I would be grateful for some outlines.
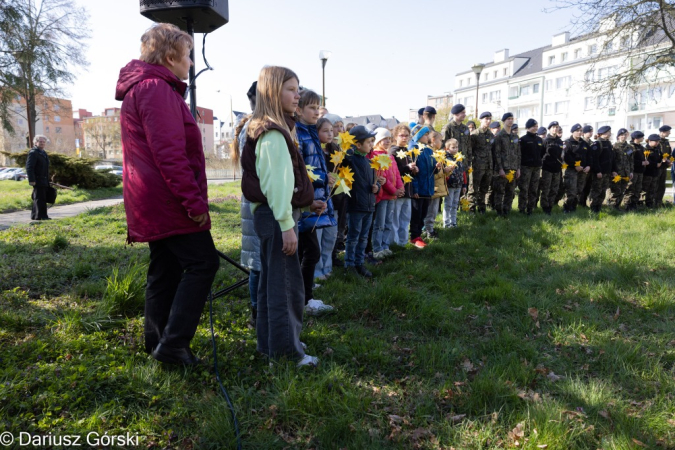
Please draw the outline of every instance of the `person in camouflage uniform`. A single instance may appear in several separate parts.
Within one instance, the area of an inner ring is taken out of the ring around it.
[[[671,126],[665,125],[659,128],[660,142],[659,140],[660,149],[663,159],[661,166],[659,169],[659,176],[657,181],[655,197],[655,206],[659,207],[663,206],[663,198],[665,194],[668,167],[671,167],[670,157],[672,156],[672,149],[668,138],[671,132]]]
[[[563,212],[568,213],[576,211],[578,200],[578,189],[582,189],[585,181],[586,175],[590,170],[590,165],[588,162],[589,154],[589,148],[587,142],[581,138],[582,133],[582,129],[581,125],[577,123],[571,127],[571,136],[563,144],[563,161],[565,169],[563,174],[566,194]]]
[[[527,132],[520,140],[521,162],[518,184],[519,193],[518,198],[518,208],[520,212],[530,215],[535,207],[537,199],[540,180],[542,159],[543,143],[540,137],[536,134],[538,130],[538,124],[536,120],[529,118],[525,125]]]
[[[657,181],[659,176],[663,158],[660,149],[660,136],[656,134],[651,134],[648,139],[648,144],[645,148],[644,152],[645,158],[648,164],[646,165],[642,184],[642,190],[645,195],[645,204],[648,208],[652,208],[656,207],[655,199],[657,188]]]
[[[495,185],[494,201],[496,210],[499,215],[504,217],[508,216],[512,206],[516,184],[520,174],[520,170],[521,156],[518,136],[512,133],[511,129],[514,120],[512,113],[505,113],[502,118],[505,127],[499,132],[495,138],[494,149],[494,159],[495,165],[494,170],[498,173],[499,177]]]
[[[459,145],[459,151],[464,157],[468,167],[466,167],[467,171],[469,169],[472,159],[470,137],[470,132],[468,127],[463,122],[466,116],[465,106],[461,104],[457,104],[452,107],[451,112],[453,118],[442,128],[443,144],[448,140],[453,138],[457,140]]]
[[[591,167],[591,191],[590,189],[591,211],[599,213],[606,196],[606,192],[611,181],[611,174],[613,166],[614,152],[612,145],[609,139],[611,135],[611,128],[608,126],[603,126],[598,129],[598,139],[591,147],[592,162]]]
[[[564,170],[561,174],[559,182],[559,186],[557,192],[554,203],[555,205],[559,204],[560,200],[562,200],[565,195],[565,188],[563,176],[563,175]],[[558,126],[557,131],[557,135],[562,141],[563,131],[562,127]]]
[[[626,191],[626,210],[629,211],[637,209],[642,189],[642,186],[645,167],[648,163],[645,159],[644,150],[646,149],[642,145],[644,138],[644,133],[640,131],[636,131],[631,134],[632,143],[631,144],[632,148],[633,170],[633,176],[628,185]]]
[[[470,137],[470,145],[472,149],[472,157],[470,175],[470,186],[469,195],[471,202],[471,209],[478,213],[484,214],[486,210],[486,206],[485,202],[492,178],[493,159],[492,158],[492,146],[494,142],[494,136],[489,128],[492,118],[491,112],[483,112],[480,116],[480,127],[473,131]]]
[[[590,171],[586,173],[583,181],[584,183],[582,188],[578,188],[578,205],[585,207],[587,206],[587,200],[590,193],[590,187],[592,182],[591,175]],[[592,138],[594,130],[592,126],[587,125],[582,128],[583,135],[583,139],[587,144],[589,149],[589,167],[592,161],[592,155],[590,152],[590,150],[593,144],[593,140]]]
[[[500,177],[499,177],[498,173],[494,171],[495,162],[494,161],[494,139],[491,145],[492,165],[493,169],[490,184],[488,191],[488,205],[491,209],[496,210],[494,199],[494,189],[496,184]],[[495,137],[501,130],[501,125],[499,121],[495,121],[490,124],[490,130]]]
[[[541,190],[541,207],[545,214],[551,215],[552,207],[556,204],[555,200],[560,183],[562,164],[563,143],[558,134],[559,126],[558,122],[550,122],[548,129],[549,133],[544,141],[544,154],[542,158],[542,173],[540,182]]]
[[[633,147],[627,141],[629,131],[622,127],[617,133],[617,142],[613,145],[614,155],[614,159],[612,176],[613,178],[610,188],[611,194],[609,204],[618,210],[620,209],[629,182],[633,177]],[[622,178],[615,182],[617,176]]]

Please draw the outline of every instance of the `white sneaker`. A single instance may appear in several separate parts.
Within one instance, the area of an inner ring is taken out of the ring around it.
[[[373,254],[373,258],[377,259],[378,260],[382,260],[387,256],[384,250],[383,251],[375,252]]]
[[[322,275],[314,278],[317,280],[323,281],[327,280],[327,276],[326,275]]]
[[[303,366],[315,367],[318,365],[319,361],[318,357],[307,355],[307,354],[297,363],[297,367],[305,367]]]
[[[385,256],[392,256],[393,254],[393,253],[390,249],[386,249],[382,251],[385,253]]]
[[[332,306],[324,304],[322,300],[311,299],[305,307],[305,314],[309,316],[318,316],[333,311],[334,309]]]

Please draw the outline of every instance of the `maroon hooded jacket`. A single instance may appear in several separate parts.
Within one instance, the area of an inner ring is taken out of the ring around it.
[[[120,118],[123,155],[124,204],[126,212],[128,228],[128,242],[145,242],[154,241],[172,236],[210,230],[210,220],[201,228],[191,218],[208,212],[207,183],[201,133],[183,98],[187,85],[181,81],[166,67],[133,60],[120,71],[115,98],[123,101]]]

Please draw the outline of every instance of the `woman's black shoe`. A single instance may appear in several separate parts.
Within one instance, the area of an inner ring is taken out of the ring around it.
[[[183,348],[173,348],[165,346],[159,343],[152,353],[153,358],[161,362],[169,364],[182,364],[187,366],[196,365],[200,363],[199,359],[193,355],[189,347]]]

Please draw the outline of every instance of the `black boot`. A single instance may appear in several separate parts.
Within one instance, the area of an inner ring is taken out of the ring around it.
[[[152,353],[153,358],[161,362],[171,364],[181,364],[187,366],[191,366],[199,364],[200,360],[193,355],[189,347],[181,348],[174,348],[163,346],[160,342]]]

